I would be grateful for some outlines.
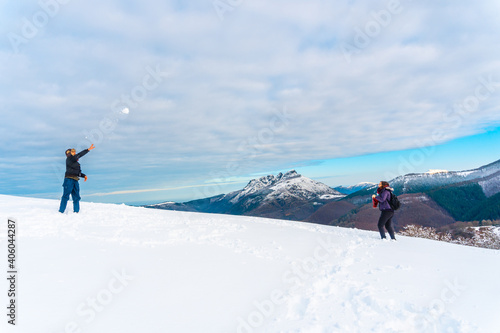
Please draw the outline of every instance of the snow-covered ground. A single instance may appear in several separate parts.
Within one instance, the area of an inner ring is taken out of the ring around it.
[[[7,324],[8,282],[4,276],[0,282],[1,332],[171,332],[175,333],[268,332],[302,332],[306,333],[359,332],[500,332],[500,251],[468,247],[415,238],[399,237],[397,242],[382,242],[374,232],[260,218],[191,213],[82,202],[80,214],[58,214],[59,201],[0,196],[0,253],[2,274],[7,277],[7,219],[12,217],[17,223],[17,276],[16,327]]]

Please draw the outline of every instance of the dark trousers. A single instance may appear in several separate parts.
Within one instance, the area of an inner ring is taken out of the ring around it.
[[[394,211],[382,211],[378,222],[378,228],[382,239],[386,238],[385,234],[384,227],[386,228],[390,235],[391,239],[395,239],[395,234],[394,229],[392,223],[392,218],[394,215]]]
[[[71,193],[73,204],[73,209],[75,213],[78,213],[80,208],[79,203],[81,198],[79,194],[79,184],[76,180],[69,178],[65,178],[63,185],[63,194],[60,205],[59,212],[64,213]]]

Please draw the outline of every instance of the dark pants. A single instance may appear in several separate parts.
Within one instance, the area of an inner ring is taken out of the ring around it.
[[[394,215],[394,211],[382,211],[378,222],[378,228],[382,239],[386,238],[384,229],[384,225],[390,235],[391,239],[395,239],[395,234],[394,229],[392,223],[392,218]]]
[[[78,213],[80,208],[79,203],[81,198],[79,194],[79,184],[76,180],[69,178],[65,178],[63,185],[63,194],[60,205],[59,212],[64,213],[71,193],[73,204],[73,208],[74,212]]]

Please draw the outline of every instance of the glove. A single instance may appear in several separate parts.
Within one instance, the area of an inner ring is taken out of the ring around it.
[[[90,144],[92,145],[88,148],[89,151],[95,148],[94,144]]]
[[[84,178],[85,183],[87,181],[88,177],[86,175]]]

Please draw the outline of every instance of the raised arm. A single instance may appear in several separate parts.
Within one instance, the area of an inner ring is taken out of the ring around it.
[[[76,158],[78,159],[82,157],[86,154],[91,150],[95,148],[95,147],[92,143],[91,146],[87,149],[86,149],[75,155]]]

